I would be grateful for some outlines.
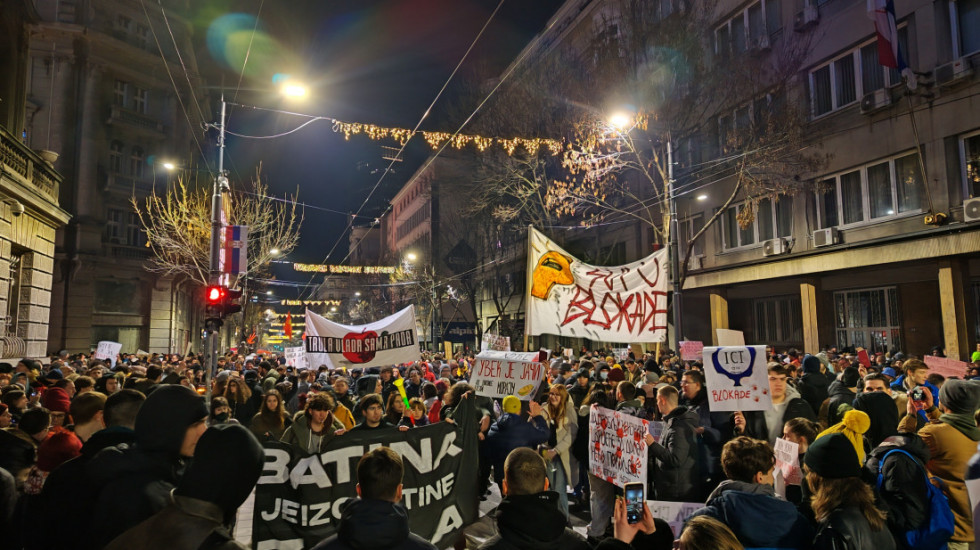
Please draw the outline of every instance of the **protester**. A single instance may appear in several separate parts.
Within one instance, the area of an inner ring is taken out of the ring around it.
[[[789,371],[783,364],[771,363],[768,367],[768,378],[772,407],[765,411],[751,411],[743,413],[739,410],[733,414],[734,432],[738,435],[743,435],[768,441],[771,446],[775,446],[775,441],[782,433],[785,422],[793,418],[801,417],[816,421],[816,416],[805,400],[800,397],[798,392],[787,383]]]
[[[695,498],[700,489],[700,481],[696,475],[698,466],[696,432],[698,425],[697,415],[678,404],[679,396],[678,391],[672,386],[664,386],[658,390],[656,399],[658,410],[663,416],[665,424],[659,442],[655,440],[652,435],[647,434],[646,439],[649,450],[650,461],[655,461],[654,478],[654,488],[658,500],[689,502]]]
[[[698,516],[691,519],[686,523],[679,539],[677,549],[682,550],[744,550],[743,546],[732,531],[722,522],[709,516]]]
[[[578,429],[577,415],[565,386],[560,384],[554,384],[549,390],[547,404],[543,411],[554,436],[553,440],[549,436],[549,443],[544,446],[543,455],[548,463],[548,475],[551,486],[558,494],[559,509],[568,518],[568,501],[567,488],[568,482],[571,478],[570,463],[570,454],[571,446]]]
[[[278,390],[270,389],[264,393],[261,411],[252,417],[250,425],[251,431],[261,440],[280,440],[287,427],[291,424],[291,420],[285,410],[282,395]]]
[[[803,360],[801,366],[803,373],[797,385],[797,389],[802,397],[807,401],[813,411],[819,411],[822,404],[829,396],[828,392],[831,381],[824,373],[825,369],[817,356],[810,355],[806,355]]]
[[[359,401],[358,405],[361,409],[362,421],[349,431],[354,432],[395,428],[395,425],[391,424],[384,419],[384,410],[382,402],[382,396],[379,394],[367,394]],[[400,426],[399,429],[404,430],[409,430],[408,426]]]
[[[846,367],[841,375],[840,379],[831,383],[828,389],[827,411],[825,416],[821,416],[820,421],[829,426],[839,423],[846,412],[852,409],[852,405],[857,392],[857,384],[861,377],[858,369],[854,367]]]
[[[503,494],[502,483],[504,476],[504,463],[506,459],[514,449],[525,447],[535,449],[540,445],[547,443],[550,433],[547,420],[541,406],[533,400],[529,402],[529,415],[526,421],[521,416],[521,400],[512,394],[503,399],[502,406],[503,413],[490,428],[487,437],[487,447],[492,463],[494,482],[501,486],[501,494]]]
[[[282,442],[292,445],[295,449],[311,454],[323,452],[328,444],[336,435],[343,434],[345,430],[344,424],[335,418],[332,411],[336,407],[332,396],[328,393],[318,393],[308,399],[304,410],[296,414],[291,425],[286,429],[281,439]]]
[[[245,426],[250,426],[252,419],[256,412],[251,403],[252,393],[245,381],[236,377],[231,377],[228,381],[223,393],[218,394],[226,399],[230,410],[230,415],[240,423]]]
[[[913,433],[900,433],[887,438],[872,450],[864,466],[866,479],[876,479],[881,475],[881,484],[877,487],[878,505],[886,514],[886,524],[898,542],[904,540],[906,532],[924,526],[930,517],[930,511],[926,483],[929,483],[923,473],[930,456],[929,450],[921,438]],[[900,450],[906,452],[887,454],[894,450]],[[898,548],[905,548],[900,543]]]

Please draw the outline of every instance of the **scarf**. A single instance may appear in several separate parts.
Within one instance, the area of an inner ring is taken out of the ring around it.
[[[955,428],[973,441],[980,441],[980,430],[977,426],[973,414],[969,413],[945,413],[940,416],[940,421],[949,425]]]

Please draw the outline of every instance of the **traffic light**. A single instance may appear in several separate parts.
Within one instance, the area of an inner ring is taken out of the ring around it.
[[[242,311],[242,307],[240,300],[243,292],[241,290],[229,289],[225,288],[223,303],[223,317]]]
[[[210,285],[205,290],[205,327],[209,330],[215,330],[221,326],[224,315],[224,302],[227,291],[225,287],[218,285]]]

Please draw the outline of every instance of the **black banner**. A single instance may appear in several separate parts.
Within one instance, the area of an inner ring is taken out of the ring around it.
[[[465,399],[456,415],[456,424],[443,422],[402,432],[394,429],[381,431],[351,432],[335,438],[323,453],[310,455],[278,442],[264,442],[266,459],[264,471],[256,486],[252,533],[252,547],[258,549],[285,548],[309,548],[336,532],[344,505],[356,496],[356,466],[359,459],[372,448],[383,445],[391,448],[403,458],[404,469],[402,505],[408,510],[411,531],[441,548],[452,546],[458,531],[478,518],[477,478],[478,444],[472,399]]]

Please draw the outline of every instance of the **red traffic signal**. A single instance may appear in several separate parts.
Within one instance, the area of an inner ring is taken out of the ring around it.
[[[228,290],[222,286],[214,285],[207,287],[205,295],[206,301],[209,304],[221,304]]]

